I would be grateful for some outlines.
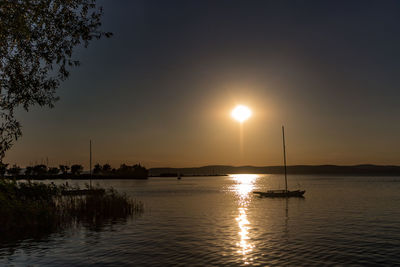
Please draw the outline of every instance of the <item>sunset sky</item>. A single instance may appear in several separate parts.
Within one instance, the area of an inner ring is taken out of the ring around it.
[[[81,60],[82,65],[72,71],[71,76],[58,90],[60,98],[54,109],[35,108],[28,112],[20,110],[17,114],[23,125],[23,136],[7,154],[5,162],[22,166],[49,161],[49,165],[80,163],[88,167],[89,139],[93,140],[93,163],[109,163],[115,167],[122,163],[133,164],[139,162],[148,167],[183,167],[216,164],[241,165],[282,165],[281,124],[285,125],[288,164],[400,164],[400,89],[400,1],[353,1],[351,5],[344,1],[103,1],[104,11],[103,29],[115,33],[112,38],[92,42],[88,49],[77,49],[75,56]],[[244,123],[243,149],[241,153],[239,123],[231,119],[230,112],[238,103],[252,108],[253,116]]]

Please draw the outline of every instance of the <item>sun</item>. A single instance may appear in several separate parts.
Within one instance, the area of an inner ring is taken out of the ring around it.
[[[231,115],[234,119],[241,123],[242,123],[251,117],[252,113],[252,111],[246,106],[242,105],[238,105],[232,110]]]

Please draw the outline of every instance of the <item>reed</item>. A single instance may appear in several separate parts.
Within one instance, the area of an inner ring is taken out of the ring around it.
[[[0,236],[19,235],[33,235],[44,232],[53,232],[72,225],[100,226],[106,223],[110,223],[120,220],[124,220],[133,215],[143,212],[143,204],[139,201],[132,199],[125,194],[122,194],[111,188],[106,190],[100,187],[84,190],[63,184],[61,185],[27,182],[17,182],[13,180],[4,179],[0,181]]]

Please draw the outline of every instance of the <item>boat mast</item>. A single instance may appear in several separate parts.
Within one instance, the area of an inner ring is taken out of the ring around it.
[[[285,188],[286,192],[288,191],[287,182],[287,176],[286,159],[286,154],[285,141],[284,126],[282,126],[282,130],[283,142],[283,146],[284,162],[284,166],[285,182]]]
[[[90,139],[90,190],[92,187],[92,142]]]

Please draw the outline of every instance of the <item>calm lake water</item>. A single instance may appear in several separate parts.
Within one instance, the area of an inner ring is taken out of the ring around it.
[[[258,198],[252,194],[252,190],[266,190],[270,188],[283,188],[283,177],[279,175],[233,175],[225,177],[184,177],[179,181],[175,178],[151,178],[147,180],[111,180],[98,182],[103,186],[111,186],[144,202],[146,212],[128,220],[95,228],[81,227],[50,235],[38,240],[23,240],[9,244],[0,241],[0,265],[33,266],[85,266],[89,265],[110,266],[152,266],[171,265],[182,266],[227,265],[233,266],[298,265],[400,265],[400,177],[344,177],[322,176],[289,176],[289,186],[293,189],[298,189],[298,183],[306,190],[305,199],[278,199]],[[88,181],[79,181],[81,185]]]

